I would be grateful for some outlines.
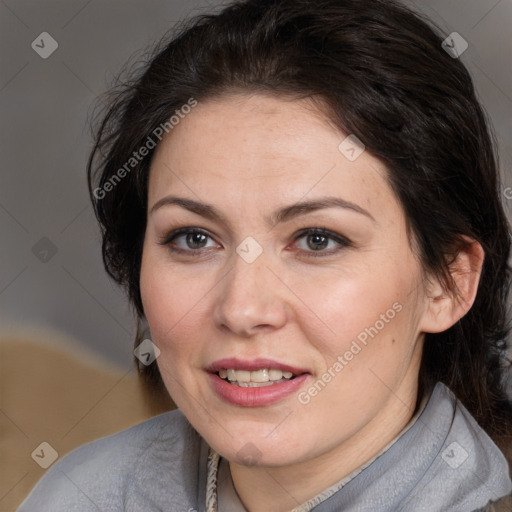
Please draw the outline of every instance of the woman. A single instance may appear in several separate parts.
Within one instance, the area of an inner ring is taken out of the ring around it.
[[[426,23],[396,2],[380,0],[244,0],[225,7],[219,14],[196,18],[154,56],[140,77],[120,90],[99,127],[89,166],[91,196],[103,235],[103,253],[107,273],[126,288],[141,325],[135,351],[140,374],[155,393],[167,391],[179,409],[77,449],[51,468],[19,510],[240,511],[471,511],[510,494],[512,485],[503,453],[512,431],[512,409],[504,388],[504,363],[510,234],[501,204],[493,144],[467,70]]]

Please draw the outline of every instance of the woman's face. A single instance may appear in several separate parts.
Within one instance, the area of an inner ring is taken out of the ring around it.
[[[216,451],[234,463],[279,466],[307,461],[333,453],[350,453],[350,447],[369,446],[383,439],[382,432],[402,429],[413,413],[422,343],[422,322],[428,309],[421,265],[410,249],[404,214],[386,180],[384,164],[346,139],[310,102],[257,95],[232,95],[198,104],[161,142],[151,164],[148,201],[148,220],[144,244],[140,282],[144,308],[154,342],[161,352],[157,363],[170,395],[194,427]]]

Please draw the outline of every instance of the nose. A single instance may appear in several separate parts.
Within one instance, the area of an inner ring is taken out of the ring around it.
[[[286,286],[277,278],[278,273],[269,267],[264,252],[253,263],[248,263],[236,253],[233,257],[233,266],[216,288],[217,292],[213,316],[215,323],[221,330],[230,332],[240,337],[247,338],[264,331],[270,331],[278,329],[285,325],[289,313],[289,309],[286,299]]]

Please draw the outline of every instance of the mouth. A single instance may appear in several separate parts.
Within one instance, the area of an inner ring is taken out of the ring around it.
[[[298,376],[292,372],[273,368],[269,369],[265,368],[252,371],[235,369],[232,368],[228,369],[222,369],[215,373],[220,377],[220,378],[232,385],[243,387],[266,387],[295,379]]]
[[[242,360],[235,358],[230,358],[217,361],[207,368],[213,388],[222,399],[234,405],[249,407],[266,406],[281,400],[299,389],[307,380],[311,373],[306,370],[268,359]]]

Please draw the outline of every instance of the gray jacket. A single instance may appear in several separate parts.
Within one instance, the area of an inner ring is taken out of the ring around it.
[[[319,512],[469,512],[486,506],[490,502],[511,493],[512,486],[505,457],[445,385],[438,383],[424,409],[414,422],[368,464],[311,501],[312,505],[298,509]],[[19,508],[17,512],[205,512],[208,447],[178,409],[155,417],[126,430],[79,447],[52,466]]]

